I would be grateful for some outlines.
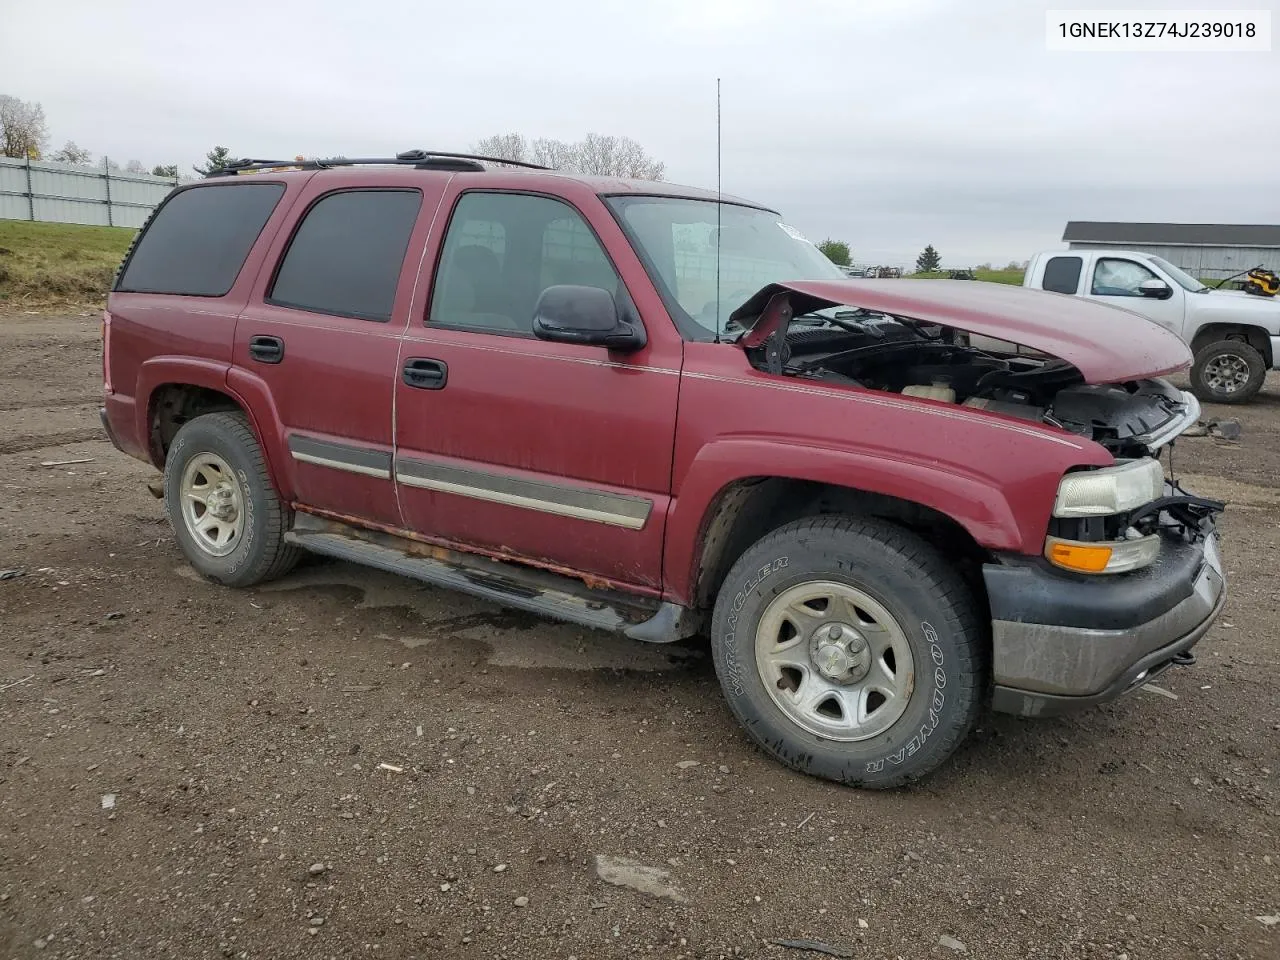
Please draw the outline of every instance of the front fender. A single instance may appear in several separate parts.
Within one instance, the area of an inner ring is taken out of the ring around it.
[[[668,589],[675,598],[686,600],[693,595],[705,518],[724,490],[734,483],[752,478],[773,477],[819,483],[888,496],[926,506],[956,521],[982,546],[990,550],[1038,554],[1042,548],[1052,502],[1062,471],[1058,464],[1021,464],[1025,469],[1009,469],[1010,481],[1004,483],[954,462],[914,460],[900,455],[829,447],[764,438],[737,437],[710,442],[699,451],[681,481],[669,512],[664,560]]]

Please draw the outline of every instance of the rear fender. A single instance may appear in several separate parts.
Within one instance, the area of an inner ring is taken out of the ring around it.
[[[145,400],[135,406],[135,435],[147,443],[149,458],[158,469],[164,467],[149,443],[154,392],[165,384],[179,384],[200,387],[226,394],[245,412],[265,457],[269,475],[281,496],[293,500],[293,478],[290,470],[291,462],[284,448],[284,430],[269,391],[261,380],[236,369],[225,363],[182,357],[160,356],[147,360],[140,366],[135,397]]]

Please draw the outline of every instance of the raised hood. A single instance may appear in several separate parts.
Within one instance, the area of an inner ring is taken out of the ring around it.
[[[1187,367],[1193,356],[1180,338],[1151,321],[1131,312],[1075,297],[1000,284],[970,281],[849,279],[796,281],[765,286],[734,312],[730,319],[752,328],[743,339],[745,346],[755,345],[789,317],[836,306],[857,307],[1019,344],[1062,360],[1076,368],[1088,383],[1101,384],[1156,377]],[[765,310],[776,294],[790,292],[789,310]]]

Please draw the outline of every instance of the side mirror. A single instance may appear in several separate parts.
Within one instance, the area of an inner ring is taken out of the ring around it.
[[[1144,297],[1161,300],[1166,299],[1172,296],[1172,289],[1168,284],[1161,280],[1153,278],[1146,280],[1141,283],[1139,288],[1140,294]]]
[[[622,319],[612,294],[602,288],[573,285],[558,285],[545,288],[536,304],[532,328],[536,337],[547,341],[604,346],[611,350],[629,352],[642,348],[647,341],[642,327]]]

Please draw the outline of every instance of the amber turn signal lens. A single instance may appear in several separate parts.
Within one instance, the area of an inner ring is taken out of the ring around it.
[[[1113,551],[1110,545],[1091,545],[1051,540],[1047,545],[1046,556],[1050,562],[1062,568],[1084,573],[1100,573],[1107,569]]]

